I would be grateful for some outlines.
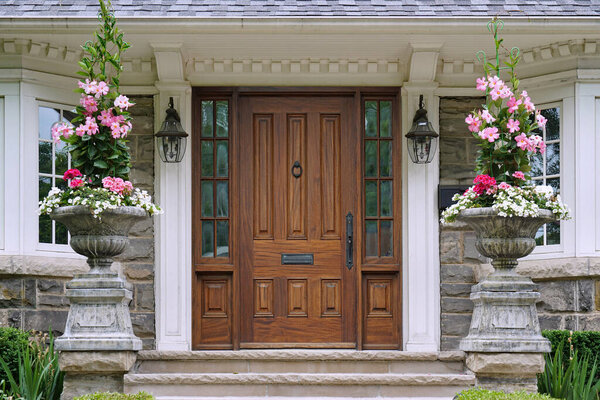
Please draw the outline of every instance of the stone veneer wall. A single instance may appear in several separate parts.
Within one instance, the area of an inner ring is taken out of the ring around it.
[[[570,258],[532,261],[521,261],[518,270],[531,277],[538,285],[541,297],[538,307],[541,329],[600,330],[600,258]],[[441,345],[443,350],[457,349],[460,339],[468,334],[473,305],[469,298],[471,286],[492,270],[486,259],[479,255],[474,245],[476,236],[466,226],[456,223],[449,226],[441,226],[440,233]],[[472,183],[477,140],[472,137],[464,122],[465,115],[481,104],[484,98],[446,97],[440,100],[440,183],[444,185],[468,185]]]
[[[27,330],[47,331],[50,327],[57,336],[63,333],[68,310],[68,301],[65,297],[65,284],[72,278],[73,274],[87,270],[85,262],[79,259],[72,259],[29,256],[5,256],[0,259],[0,326],[12,326]],[[154,234],[153,218],[135,225],[131,232],[131,247],[118,258],[120,269],[129,282],[133,284],[133,300],[130,305],[132,323],[136,335],[142,338],[145,348],[153,348],[155,335],[154,266]],[[129,137],[133,166],[130,176],[134,186],[148,191],[153,195],[154,181],[154,147],[153,143],[154,123],[154,108],[152,96],[130,96],[136,105],[130,109],[133,120],[133,130]]]

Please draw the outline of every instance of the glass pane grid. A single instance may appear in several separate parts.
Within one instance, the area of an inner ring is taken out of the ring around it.
[[[533,162],[531,174],[533,183],[537,185],[548,185],[553,187],[557,193],[560,193],[560,143],[561,139],[560,130],[560,107],[551,107],[544,109],[540,109],[541,114],[547,119],[546,129],[536,132],[538,134],[543,137],[546,147],[546,152],[543,154],[538,154],[533,157]],[[536,245],[541,246],[560,244],[560,223],[550,223],[542,226],[535,235]]]
[[[202,100],[201,105],[202,128],[201,133],[201,199],[201,228],[202,257],[212,258],[219,257],[229,257],[229,175],[230,171],[229,156],[229,100],[214,100]]]
[[[66,188],[66,184],[62,179],[65,170],[71,168],[71,159],[70,154],[62,151],[65,146],[62,142],[55,144],[51,137],[50,129],[53,123],[60,121],[69,121],[65,114],[69,110],[44,106],[39,106],[38,111],[38,124],[39,128],[38,137],[39,142],[38,151],[38,160],[39,200],[46,196],[52,187]],[[61,224],[51,219],[47,216],[40,216],[38,220],[38,240],[40,243],[57,244],[68,244],[69,235],[67,229]],[[62,157],[60,163],[56,163],[58,157]],[[59,171],[57,165],[61,167]]]
[[[367,258],[393,257],[393,187],[392,122],[391,118],[392,110],[392,102],[383,100],[366,100],[364,104],[364,121],[365,125],[364,136],[364,195],[365,201],[364,220],[365,254]]]

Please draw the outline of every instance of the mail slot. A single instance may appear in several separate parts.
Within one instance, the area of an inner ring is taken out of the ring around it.
[[[305,253],[303,254],[281,254],[281,265],[314,265],[314,257],[312,253]]]

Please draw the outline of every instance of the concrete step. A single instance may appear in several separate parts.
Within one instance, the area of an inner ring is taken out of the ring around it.
[[[209,396],[216,397],[235,397],[239,398],[252,397],[325,397],[360,398],[412,398],[416,399],[431,398],[452,398],[457,392],[475,384],[474,376],[466,373],[458,374],[258,374],[254,373],[232,374],[195,374],[191,373],[169,374],[130,374],[125,375],[126,393],[135,393],[142,390],[152,393],[158,400],[175,399],[187,400]]]
[[[169,352],[145,351],[139,353],[134,372],[143,374],[158,373],[361,373],[365,374],[376,373],[422,373],[427,374],[460,373],[464,371],[464,352],[418,353],[391,351],[313,350],[241,350],[243,351]]]
[[[417,353],[394,351],[315,350],[242,350],[238,351],[207,351],[179,352],[143,351],[138,354],[138,360],[132,371],[125,376],[125,393],[134,393],[143,390],[152,394],[159,400],[259,399],[267,397],[273,399],[320,399],[381,398],[403,400],[451,400],[457,392],[475,384],[475,377],[464,370],[464,352],[447,352]]]

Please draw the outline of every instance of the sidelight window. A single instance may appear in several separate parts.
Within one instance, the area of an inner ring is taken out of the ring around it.
[[[366,257],[393,257],[394,222],[393,179],[393,151],[392,128],[392,101],[384,100],[366,100],[364,104],[364,134],[363,138],[364,150],[364,231],[365,253]]]
[[[201,182],[200,186],[201,194],[201,251],[202,257],[229,257],[230,217],[229,197],[230,187],[230,175],[229,152],[230,148],[229,125],[229,102],[225,100],[207,100],[201,102]]]

